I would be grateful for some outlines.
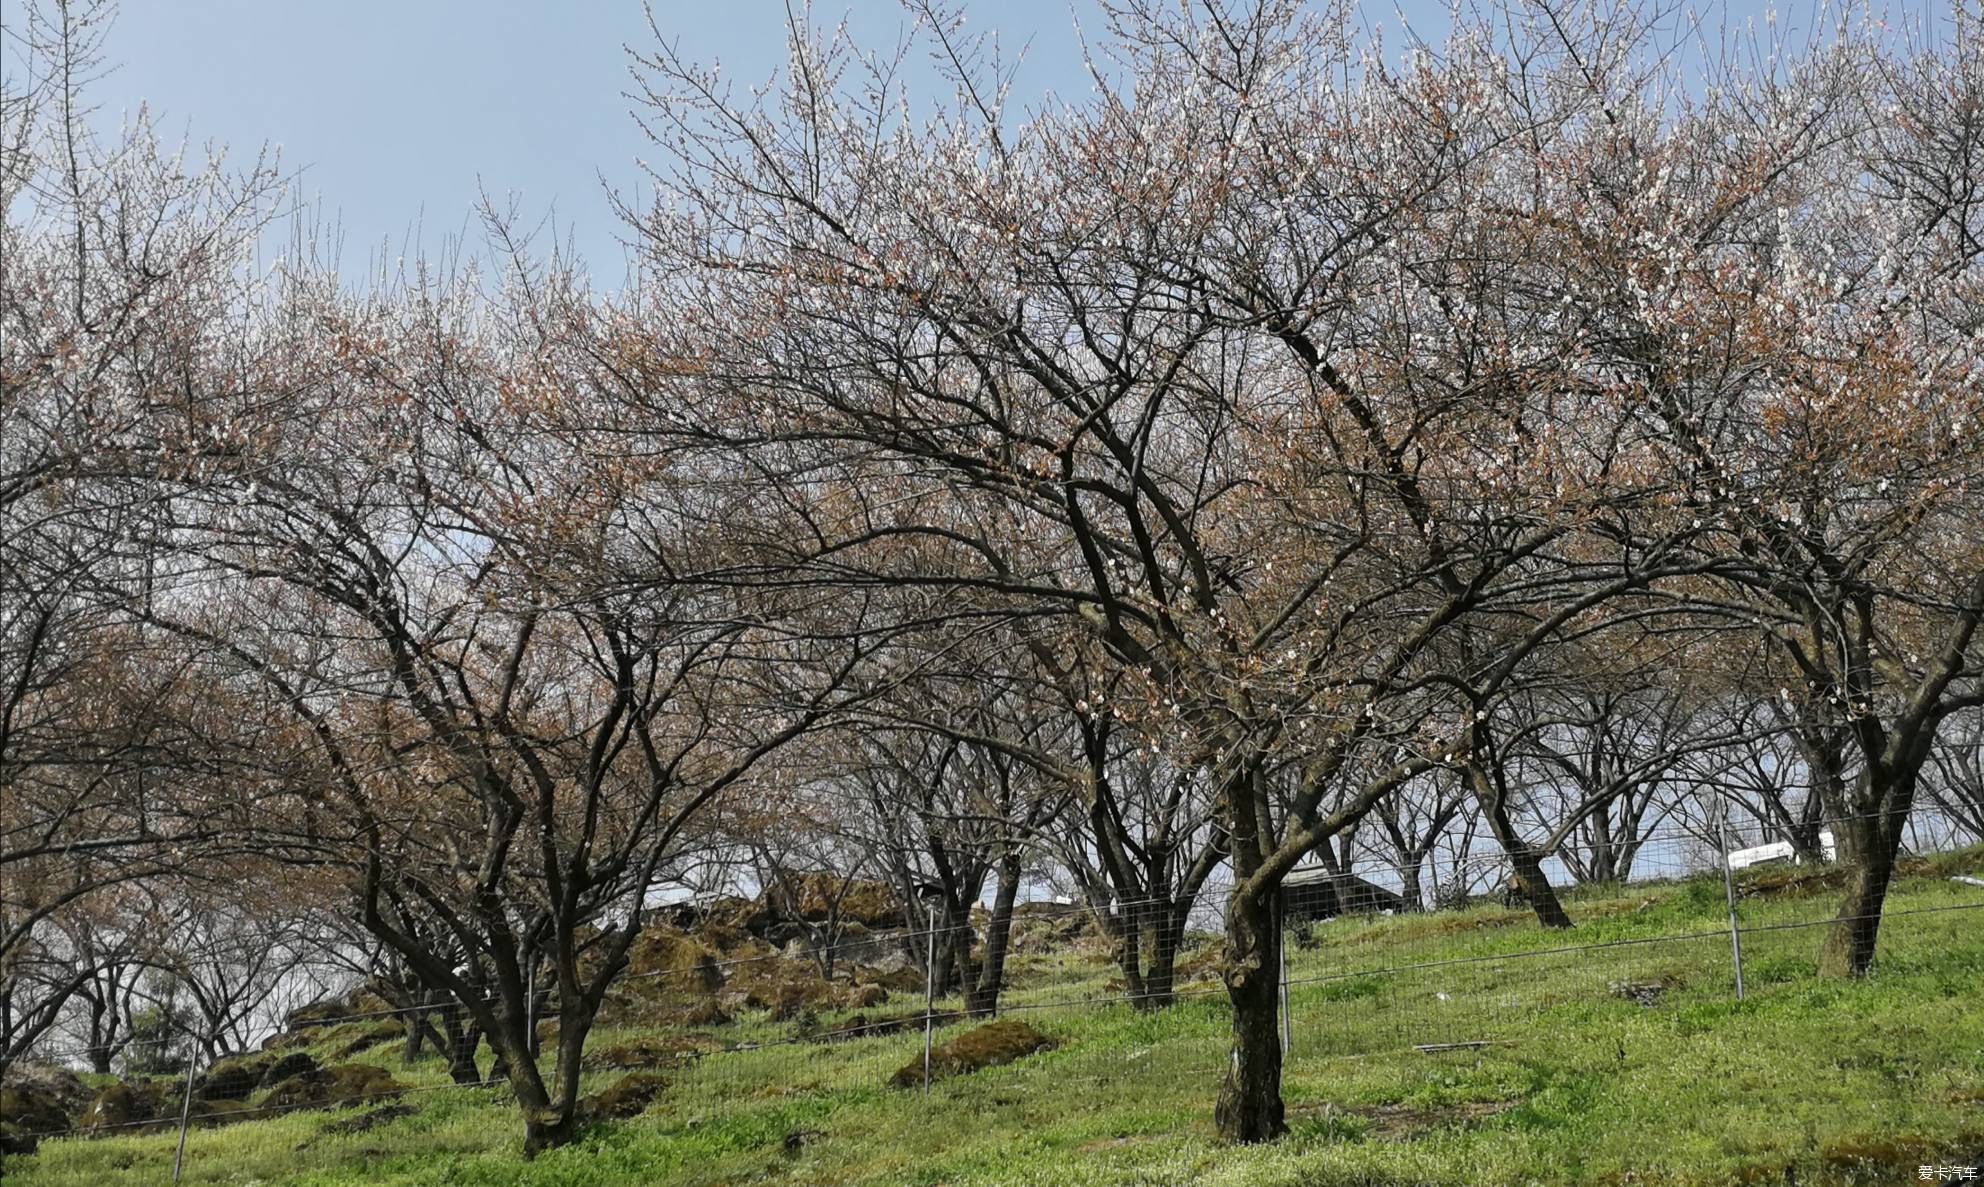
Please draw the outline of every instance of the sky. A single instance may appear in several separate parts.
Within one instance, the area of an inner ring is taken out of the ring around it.
[[[635,158],[653,154],[631,116],[628,47],[647,51],[657,43],[639,0],[124,0],[105,47],[115,69],[94,91],[108,125],[144,101],[168,136],[225,143],[237,157],[265,144],[280,147],[285,168],[297,175],[296,195],[317,203],[342,226],[347,264],[361,263],[384,243],[398,256],[415,237],[431,249],[444,235],[461,232],[480,192],[517,199],[533,219],[552,214],[598,272],[618,274],[622,253],[605,185],[631,189],[642,180]],[[739,83],[761,82],[786,61],[784,0],[652,0],[654,24],[691,60],[718,64]],[[1086,90],[1068,0],[972,0],[1011,50],[1030,40],[1021,93],[1071,86]],[[897,0],[858,0],[815,9],[815,21],[838,22],[844,14],[863,43],[893,45],[906,20]],[[0,0],[0,20],[18,19],[23,0]]]
[[[631,116],[628,47],[647,51],[657,43],[638,0],[125,0],[104,47],[114,70],[93,92],[107,125],[145,102],[167,136],[226,145],[238,157],[272,145],[295,180],[293,193],[340,227],[346,267],[433,250],[463,230],[479,239],[471,212],[483,192],[573,242],[601,280],[618,278],[625,261],[606,186],[638,193],[637,157],[653,154]],[[760,82],[785,63],[786,0],[652,0],[653,23],[690,60],[718,64],[739,83]],[[1072,96],[1089,89],[1074,30],[1077,14],[1090,32],[1100,27],[1092,0],[965,0],[970,29],[994,29],[1008,54],[1027,46],[1013,101],[1024,107],[1049,90]],[[906,20],[898,0],[823,0],[812,12],[816,23],[846,20],[863,45],[893,45]],[[1383,0],[1363,7],[1364,23],[1385,28],[1389,45],[1406,19],[1431,35],[1441,9],[1431,0]],[[25,0],[0,0],[0,23],[17,22]]]

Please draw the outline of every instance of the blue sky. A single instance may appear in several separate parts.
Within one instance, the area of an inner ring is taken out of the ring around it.
[[[602,186],[636,187],[641,177],[633,161],[648,149],[630,117],[627,45],[646,50],[655,44],[639,0],[126,0],[105,48],[116,69],[94,93],[108,120],[146,100],[167,134],[227,144],[239,155],[265,143],[280,146],[285,167],[298,173],[297,193],[341,224],[347,267],[383,250],[391,257],[434,246],[465,227],[480,187],[501,200],[513,192],[532,219],[554,213],[561,240],[568,232],[603,281],[617,280],[621,267],[618,231]],[[785,62],[784,0],[653,0],[654,21],[692,60],[717,61],[739,82],[760,81]],[[1087,89],[1073,32],[1076,12],[1091,31],[1100,25],[1089,0],[968,0],[969,28],[996,30],[1008,52],[1031,42],[1015,97],[1023,104],[1052,88],[1071,95]],[[815,7],[814,20],[831,23],[846,15],[859,41],[891,45],[906,20],[896,0],[844,0]],[[1365,22],[1384,26],[1394,47],[1401,6],[1416,24],[1438,23],[1439,6],[1424,0],[1366,5]],[[0,20],[17,20],[23,0],[0,0]],[[1729,0],[1735,11],[1762,10],[1764,4]]]
[[[656,44],[639,0],[500,2],[489,0],[125,0],[105,48],[116,69],[94,92],[109,121],[145,100],[167,134],[228,144],[237,156],[265,143],[280,146],[285,169],[300,172],[297,192],[340,221],[347,265],[358,265],[384,243],[395,256],[414,233],[429,248],[462,228],[482,186],[499,198],[513,190],[532,217],[552,213],[603,277],[620,273],[618,230],[600,181],[630,189],[641,180],[634,158],[652,154],[630,116],[627,46],[645,50]],[[785,62],[783,0],[654,1],[654,21],[693,61],[718,61],[739,82],[760,81]],[[981,0],[972,8],[1012,46],[1032,38],[1025,81],[1029,94],[1056,85],[1084,88],[1067,0]],[[896,0],[817,8],[814,19],[835,23],[845,12],[858,36],[870,43],[892,44],[905,19]],[[18,17],[22,0],[0,0],[0,19]]]

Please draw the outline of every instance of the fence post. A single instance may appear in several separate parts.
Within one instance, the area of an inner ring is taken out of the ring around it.
[[[179,1122],[179,1130],[170,1182],[176,1184],[180,1181],[190,1116],[190,1105],[199,1052],[196,1047],[188,1053],[186,1078]]]
[[[534,1060],[539,1056],[539,1049],[536,1034],[535,1003],[535,958],[533,950],[526,966],[526,995],[525,1010],[526,1032],[526,1049]]]
[[[1743,1001],[1745,996],[1743,965],[1738,916],[1733,886],[1733,872],[1730,862],[1728,840],[1728,803],[1726,796],[1720,800],[1720,814],[1718,837],[1732,951],[1736,1000]]]
[[[1292,1050],[1292,1019],[1289,1007],[1289,984],[1286,954],[1288,939],[1285,920],[1285,909],[1286,895],[1284,887],[1277,887],[1274,915],[1277,948],[1279,1005],[1282,1025],[1281,1044],[1284,1061]]]
[[[934,900],[930,900],[926,910],[927,935],[926,940],[926,1004],[922,1059],[922,1093],[927,1097],[930,1087],[933,1027],[935,958],[937,938]]]

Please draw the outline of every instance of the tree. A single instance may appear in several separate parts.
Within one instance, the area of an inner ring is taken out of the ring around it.
[[[1233,868],[1222,973],[1234,1011],[1234,1054],[1215,1114],[1221,1135],[1249,1142],[1281,1133],[1273,901],[1288,870],[1412,777],[1491,751],[1487,711],[1566,624],[1684,564],[1670,539],[1621,557],[1579,545],[1580,532],[1637,493],[1641,444],[1618,433],[1629,412],[1583,385],[1580,332],[1524,274],[1563,184],[1583,185],[1584,131],[1607,114],[1572,55],[1546,60],[1486,20],[1398,73],[1356,51],[1340,15],[1263,2],[1178,14],[1132,3],[1109,10],[1121,90],[1098,66],[1096,99],[1052,105],[1017,127],[1001,114],[1004,77],[945,11],[922,10],[935,56],[953,64],[957,99],[922,126],[898,119],[893,69],[796,28],[784,90],[773,102],[734,102],[713,77],[661,49],[648,59],[651,131],[671,154],[656,210],[638,219],[659,308],[665,288],[680,316],[646,326],[652,357],[676,361],[653,417],[727,444],[759,465],[833,484],[790,554],[824,583],[888,589],[936,584],[1023,615],[1079,621],[1126,679],[1130,722],[1212,786]],[[663,381],[632,376],[630,400]]]
[[[1980,534],[1979,353],[1979,137],[1984,135],[1984,66],[1975,14],[1951,14],[1950,35],[1931,47],[1903,46],[1869,28],[1801,53],[1773,43],[1765,65],[1727,68],[1713,78],[1715,99],[1668,123],[1623,88],[1609,101],[1622,116],[1593,137],[1593,169],[1609,180],[1566,217],[1542,258],[1608,362],[1601,383],[1632,394],[1637,431],[1657,441],[1672,482],[1668,515],[1643,518],[1643,531],[1700,523],[1693,548],[1722,562],[1711,581],[1670,586],[1675,596],[1753,627],[1772,649],[1774,691],[1799,721],[1810,772],[1828,801],[1852,882],[1821,952],[1828,973],[1859,976],[1871,966],[1887,885],[1937,732],[1952,714],[1981,702],[1978,620],[1984,613],[1984,534]]]
[[[508,317],[491,318],[471,277],[411,282],[399,299],[348,305],[331,276],[291,274],[284,318],[261,330],[285,343],[255,405],[231,410],[244,446],[170,494],[171,517],[154,541],[168,592],[201,582],[202,598],[162,597],[146,620],[208,650],[226,680],[257,690],[282,735],[286,798],[258,816],[255,836],[270,860],[340,872],[361,904],[363,922],[428,987],[446,990],[495,1050],[525,1117],[527,1152],[566,1141],[574,1131],[583,1045],[603,999],[649,916],[648,893],[693,819],[769,754],[819,721],[871,646],[859,629],[814,634],[809,608],[725,588],[716,573],[749,560],[724,546],[727,515],[747,512],[748,489],[730,503],[697,456],[640,457],[609,448],[614,428],[595,419],[588,306],[558,270],[522,273]],[[533,969],[542,966],[559,1036],[539,1061]],[[406,927],[408,902],[431,929]]]
[[[238,314],[259,293],[259,281],[235,267],[272,213],[281,186],[273,161],[254,158],[240,171],[161,142],[142,111],[108,142],[92,131],[89,86],[102,71],[101,42],[112,11],[106,3],[62,2],[24,5],[10,45],[20,58],[0,89],[0,531],[0,1070],[49,1031],[73,997],[110,972],[77,943],[99,893],[182,869],[219,838],[212,789],[162,776],[162,755],[177,748],[196,761],[213,761],[212,738],[175,736],[157,704],[186,695],[185,657],[135,628],[117,605],[147,589],[149,559],[129,543],[154,494],[144,477],[159,467],[189,470],[228,447],[227,435],[189,434],[176,414],[192,410],[209,379],[239,363]]]

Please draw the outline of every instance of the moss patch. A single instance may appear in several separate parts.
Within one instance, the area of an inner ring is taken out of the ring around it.
[[[932,1080],[976,1072],[985,1068],[1008,1064],[1035,1053],[1053,1049],[1058,1042],[1023,1022],[1007,1019],[986,1024],[932,1049],[928,1071]],[[890,1083],[899,1088],[918,1086],[923,1082],[924,1063],[920,1054],[891,1076]]]

